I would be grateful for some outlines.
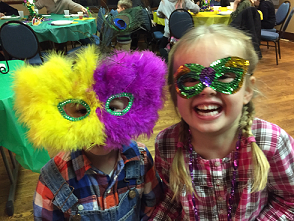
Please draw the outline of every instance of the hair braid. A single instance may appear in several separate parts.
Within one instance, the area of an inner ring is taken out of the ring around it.
[[[255,192],[263,190],[266,187],[268,174],[270,166],[266,157],[262,151],[256,143],[257,142],[252,142],[251,145],[252,149],[251,154],[252,152],[253,177],[253,181],[252,192]],[[252,101],[251,100],[248,104],[243,107],[243,112],[240,121],[240,127],[242,130],[242,134],[246,136],[247,137],[253,136],[253,134],[251,128],[254,117],[254,106]]]

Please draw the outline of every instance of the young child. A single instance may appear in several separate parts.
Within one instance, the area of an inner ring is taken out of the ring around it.
[[[213,25],[200,27],[192,30],[180,39],[171,51],[170,57],[168,83],[172,99],[182,118],[181,122],[166,129],[158,134],[156,141],[155,160],[156,168],[164,183],[165,191],[165,198],[155,209],[152,220],[238,220],[242,221],[253,220],[294,220],[294,139],[276,125],[254,117],[253,98],[255,78],[253,74],[258,58],[251,43],[251,39],[240,31],[231,27],[222,25]]]
[[[92,46],[77,54],[77,58],[66,58],[60,55],[51,55],[48,61],[41,66],[35,67],[30,66],[22,67],[15,75],[15,108],[20,117],[20,121],[25,123],[29,129],[28,137],[36,147],[43,147],[47,149],[61,151],[42,168],[34,199],[34,220],[147,220],[162,193],[161,184],[155,172],[151,155],[143,144],[130,140],[142,134],[150,135],[158,117],[157,110],[163,106],[163,89],[166,70],[165,63],[151,52],[117,52],[104,58],[96,52]]]
[[[117,43],[115,47],[116,49],[125,50],[130,50],[132,40],[131,38],[131,34],[123,34],[125,35],[121,35],[117,36]],[[132,1],[128,0],[119,0],[117,6],[117,12],[119,13],[127,9],[133,8],[132,7]]]

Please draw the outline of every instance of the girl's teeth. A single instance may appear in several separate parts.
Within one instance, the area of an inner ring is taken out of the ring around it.
[[[200,110],[211,110],[216,109],[219,107],[215,105],[199,105],[197,108]]]
[[[218,111],[207,112],[203,112],[200,111],[196,112],[200,115],[205,116],[213,116],[218,114]]]

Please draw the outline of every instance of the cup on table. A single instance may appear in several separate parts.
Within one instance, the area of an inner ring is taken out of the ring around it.
[[[38,16],[39,12],[38,9],[34,9],[34,10]]]
[[[79,19],[83,19],[83,12],[78,12]]]
[[[64,10],[64,15],[69,15],[69,10]]]
[[[18,13],[20,17],[20,18],[24,18],[24,11],[18,11]]]

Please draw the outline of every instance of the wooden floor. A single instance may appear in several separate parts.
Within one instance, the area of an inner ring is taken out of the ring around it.
[[[294,42],[281,41],[282,58],[280,61],[279,65],[276,65],[274,48],[267,49],[262,47],[262,51],[263,57],[259,64],[255,73],[256,79],[257,77],[258,89],[264,94],[255,98],[256,110],[256,116],[277,124],[287,131],[292,136],[294,136],[294,82]],[[9,191],[9,186],[10,184],[2,160],[0,160],[0,220],[33,220],[32,200],[38,178],[38,174],[22,168],[19,171],[18,181],[16,195],[16,200],[14,206],[14,216],[8,217],[5,213],[5,206]],[[139,140],[147,145],[152,154],[154,154],[154,140],[157,133],[163,129],[177,122],[178,118],[175,112],[170,100],[166,102],[164,109],[160,111],[160,117],[154,129],[154,134],[149,140],[146,138],[140,138]]]

